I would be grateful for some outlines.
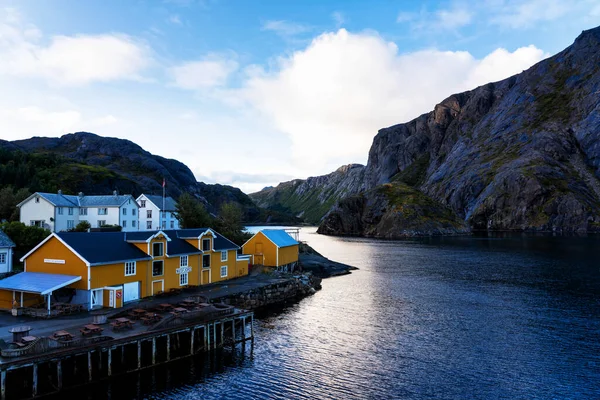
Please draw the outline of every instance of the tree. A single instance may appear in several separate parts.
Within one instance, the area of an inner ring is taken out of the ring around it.
[[[252,235],[245,231],[245,229],[242,223],[243,215],[242,210],[238,204],[234,202],[226,202],[221,205],[220,210],[219,218],[217,221],[218,231],[236,244],[241,245],[247,241]]]
[[[179,222],[180,228],[193,228],[210,227],[213,223],[213,219],[206,210],[203,204],[188,193],[183,193],[178,200],[176,210],[176,216]]]
[[[15,251],[15,255],[17,259],[24,255],[32,249],[48,236],[52,233],[48,230],[40,227],[32,226],[27,226],[20,222],[15,221],[11,222],[7,222],[0,224],[0,228],[12,239],[16,246]]]
[[[91,228],[91,224],[87,221],[86,220],[82,220],[77,224],[73,230],[73,231],[78,232],[86,232]]]
[[[6,186],[0,190],[0,221],[6,220],[9,221],[15,221],[19,220],[19,210],[16,205],[31,195],[28,189],[24,188],[19,189],[15,189],[11,186]]]

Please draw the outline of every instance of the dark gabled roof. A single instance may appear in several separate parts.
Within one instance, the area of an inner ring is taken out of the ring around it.
[[[176,211],[176,202],[170,197],[165,197],[165,208],[164,210],[162,209],[163,203],[163,197],[158,195],[149,195],[143,194],[146,198],[156,206],[159,210],[163,211]]]
[[[209,230],[215,234],[215,238],[213,242],[213,248],[215,251],[232,250],[238,250],[240,247],[222,235],[215,231],[209,228],[196,228],[192,229],[182,229],[176,230],[164,231],[167,235],[175,237],[184,238],[197,238]]]
[[[15,247],[15,243],[11,240],[5,232],[0,229],[0,248],[9,247]]]
[[[36,194],[45,199],[54,205],[57,206],[75,207],[78,206],[78,197],[73,195],[64,195],[60,194],[48,193],[36,192]]]
[[[300,244],[295,240],[284,230],[269,229],[265,229],[260,231],[271,241],[277,246],[281,248],[292,246]]]
[[[124,232],[62,232],[55,234],[64,242],[92,265],[99,264],[106,264],[130,260],[151,260],[150,256],[125,240]]]
[[[137,207],[137,203],[134,197],[130,195],[102,195],[98,196],[84,196],[79,198],[79,205],[82,207],[111,207],[120,206],[124,204],[127,200],[131,199],[133,204],[134,202]]]
[[[164,230],[162,232],[171,240],[167,242],[166,254],[169,256],[189,254],[200,254],[203,252],[184,240],[178,237],[175,230],[168,231]],[[126,232],[126,240],[133,242],[145,242],[160,231],[141,231],[137,232]]]

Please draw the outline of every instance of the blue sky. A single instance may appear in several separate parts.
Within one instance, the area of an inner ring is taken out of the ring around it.
[[[365,163],[371,141],[379,128],[406,121],[430,110],[448,95],[515,74],[569,45],[582,30],[600,25],[600,0],[347,1],[105,0],[0,0],[0,138],[10,140],[39,136],[57,136],[77,130],[132,140],[151,152],[187,163],[199,180],[235,185],[248,193],[284,180],[327,173],[348,162]]]

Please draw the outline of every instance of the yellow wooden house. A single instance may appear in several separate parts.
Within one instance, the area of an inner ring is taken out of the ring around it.
[[[258,232],[242,245],[242,253],[250,256],[252,264],[274,267],[280,270],[293,270],[298,263],[299,253],[299,243],[284,230],[276,229],[265,229]]]
[[[117,308],[128,302],[170,291],[175,288],[202,285],[242,276],[248,273],[249,258],[237,254],[239,247],[210,228],[135,232],[95,232],[85,233],[67,232],[53,233],[22,258],[26,271],[0,281],[0,308],[10,308],[14,306],[26,307],[36,303],[45,302],[49,308],[52,301],[69,301],[75,304],[84,304],[89,309],[101,307]]]

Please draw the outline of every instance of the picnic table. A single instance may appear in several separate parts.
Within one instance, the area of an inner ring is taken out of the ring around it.
[[[68,332],[64,330],[61,330],[53,333],[52,338],[56,339],[57,340],[69,341],[73,339],[73,335]]]
[[[21,339],[21,340],[24,344],[28,344],[38,339],[34,336],[26,336]]]
[[[129,329],[133,328],[133,326],[134,322],[127,318],[122,317],[120,318],[116,318],[111,324],[113,331],[116,331],[124,329]]]
[[[187,312],[189,311],[185,308],[181,307],[176,307],[171,311],[171,315],[172,314],[176,316]]]
[[[173,307],[174,306],[168,303],[162,303],[164,304],[160,304],[155,308],[159,311],[164,312],[170,311]]]
[[[88,324],[83,327],[80,331],[83,336],[94,334],[100,334],[103,330],[103,328],[93,324]]]
[[[195,301],[188,299],[181,301],[178,305],[184,308],[191,308],[197,305],[197,301],[196,303]]]
[[[158,314],[154,313],[147,313],[147,314],[143,316],[140,318],[143,324],[146,325],[152,325],[162,320],[162,316]]]
[[[139,319],[146,314],[147,311],[144,309],[133,309],[128,313],[132,319],[136,320]]]

